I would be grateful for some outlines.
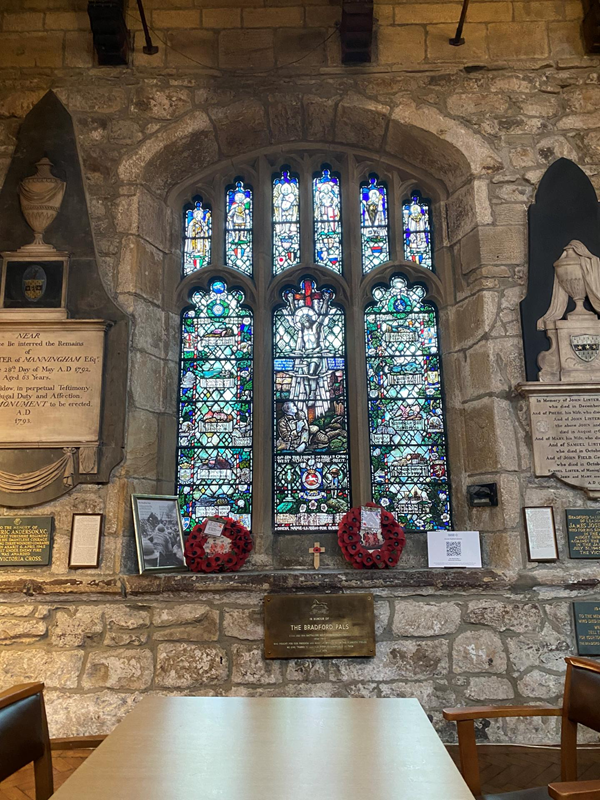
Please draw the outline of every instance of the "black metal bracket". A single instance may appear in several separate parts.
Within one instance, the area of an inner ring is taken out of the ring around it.
[[[455,35],[455,37],[449,39],[449,44],[453,46],[460,46],[465,44],[465,40],[462,36],[463,29],[466,18],[467,11],[469,3],[469,0],[463,0],[463,6],[461,10],[461,14]]]
[[[146,18],[142,0],[137,0],[137,4],[144,33],[146,43],[143,48],[143,53],[147,55],[153,55],[158,53],[158,46],[154,45],[151,38]]]

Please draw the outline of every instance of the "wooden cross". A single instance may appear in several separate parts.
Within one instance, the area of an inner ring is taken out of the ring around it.
[[[314,560],[314,568],[319,570],[320,566],[320,554],[325,552],[325,548],[320,546],[320,542],[315,542],[313,547],[309,549],[309,553],[313,554]]]

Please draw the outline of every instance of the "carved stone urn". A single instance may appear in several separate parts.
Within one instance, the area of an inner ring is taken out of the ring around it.
[[[588,316],[595,317],[595,315],[584,307],[584,303],[587,293],[587,288],[582,269],[580,258],[571,246],[567,246],[559,258],[554,264],[555,275],[559,283],[566,293],[575,301],[576,307],[567,317]]]
[[[43,233],[55,218],[60,208],[67,184],[52,174],[51,169],[53,165],[48,158],[43,158],[37,164],[37,173],[24,179],[19,186],[19,197],[22,212],[28,224],[34,232],[34,239],[32,243],[25,246],[22,250],[43,252],[51,251],[55,249],[52,245],[46,244],[43,239]]]

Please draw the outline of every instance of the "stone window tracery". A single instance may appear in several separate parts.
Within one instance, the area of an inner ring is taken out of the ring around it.
[[[352,157],[305,154],[261,156],[257,161],[222,175],[216,173],[194,187],[198,192],[184,208],[183,283],[188,301],[182,315],[177,484],[185,529],[214,514],[234,517],[268,532],[334,531],[347,508],[373,499],[392,510],[410,531],[450,526],[445,427],[436,308],[427,291],[433,269],[431,206],[413,186],[389,172],[374,172],[366,161],[360,167]]]

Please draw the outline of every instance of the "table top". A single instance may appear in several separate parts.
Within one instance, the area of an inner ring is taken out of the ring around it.
[[[153,696],[143,699],[52,797],[58,800],[366,800],[474,800],[417,699],[229,698],[171,697]]]

